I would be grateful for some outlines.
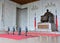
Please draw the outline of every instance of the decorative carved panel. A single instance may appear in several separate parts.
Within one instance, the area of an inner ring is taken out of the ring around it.
[[[41,29],[48,29],[49,27],[49,25],[38,25],[38,28]]]

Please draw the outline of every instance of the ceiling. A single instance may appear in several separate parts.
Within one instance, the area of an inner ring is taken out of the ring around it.
[[[37,1],[39,0],[10,0],[13,1],[19,4],[25,4]]]

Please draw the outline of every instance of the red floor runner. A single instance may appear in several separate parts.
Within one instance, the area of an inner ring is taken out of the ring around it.
[[[0,34],[1,39],[2,38],[6,38],[11,39],[20,40],[33,37],[38,37],[36,35],[32,35],[34,34],[29,32],[28,33],[26,37],[24,32],[23,31],[21,35],[18,35],[18,33],[16,31],[14,35],[12,33],[6,34]]]
[[[26,37],[24,32],[23,31],[21,35],[17,35],[19,34],[16,32],[15,32],[15,36],[14,34],[13,36],[11,32],[8,36],[8,34],[0,34],[1,39],[2,38],[6,38],[11,39],[20,40],[33,37],[46,36],[47,36],[53,37],[60,36],[60,34],[50,33],[38,32],[28,32],[27,36]]]

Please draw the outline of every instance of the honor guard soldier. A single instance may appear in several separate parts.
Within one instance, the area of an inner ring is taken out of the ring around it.
[[[10,28],[8,26],[8,33],[9,35]]]
[[[26,25],[25,31],[26,29],[25,36],[27,36],[28,29]]]
[[[18,35],[21,35],[21,27],[19,27],[18,30]]]
[[[14,36],[15,29],[13,26],[13,34]]]

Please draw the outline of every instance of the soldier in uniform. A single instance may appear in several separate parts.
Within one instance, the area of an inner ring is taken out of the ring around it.
[[[25,36],[27,36],[28,29],[26,25],[25,31],[26,29]]]
[[[10,28],[8,26],[8,33],[9,35]]]
[[[18,28],[18,35],[21,35],[21,28],[22,27]]]
[[[15,29],[13,26],[13,34],[14,36]]]

